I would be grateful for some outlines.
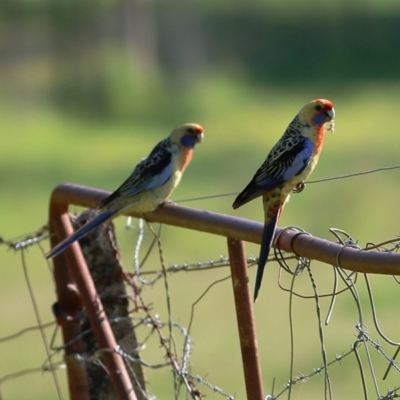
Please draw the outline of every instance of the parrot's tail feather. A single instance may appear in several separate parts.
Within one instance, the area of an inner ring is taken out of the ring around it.
[[[265,266],[267,262],[269,254],[273,241],[279,215],[279,211],[271,220],[268,224],[264,225],[264,228],[263,232],[260,252],[259,256],[257,273],[256,278],[254,294],[254,303],[257,299],[258,295],[261,285]]]
[[[120,210],[106,210],[97,215],[94,219],[87,223],[76,231],[71,235],[56,245],[51,251],[46,254],[46,259],[52,258],[56,256],[62,252],[70,246],[76,241],[80,239],[96,228],[98,226],[106,221],[116,214]]]

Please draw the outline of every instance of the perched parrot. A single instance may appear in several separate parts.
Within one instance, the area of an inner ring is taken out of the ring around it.
[[[237,209],[244,204],[260,196],[263,198],[264,218],[264,226],[254,293],[254,302],[257,299],[262,280],[264,270],[273,241],[278,219],[291,192],[302,184],[310,175],[317,163],[322,149],[326,130],[333,131],[335,111],[332,101],[322,99],[316,99],[305,105],[289,125],[281,138],[272,149],[264,162],[244,190],[238,195],[233,204],[233,209]]]
[[[180,182],[182,175],[192,158],[195,145],[203,140],[205,130],[200,125],[191,123],[179,126],[173,130],[169,136],[156,145],[147,158],[142,159],[136,166],[130,176],[118,189],[99,204],[97,216],[54,247],[50,252],[46,254],[46,259],[51,258],[61,253],[73,243],[81,238],[106,221],[128,211],[142,213],[150,212],[156,208],[168,198]]]

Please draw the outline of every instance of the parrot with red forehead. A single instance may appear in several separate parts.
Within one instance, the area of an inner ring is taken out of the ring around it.
[[[142,159],[136,166],[132,173],[118,189],[99,204],[98,209],[98,214],[91,220],[53,248],[50,252],[46,254],[46,258],[51,258],[57,256],[76,241],[86,235],[101,224],[123,213],[128,212],[146,213],[152,211],[167,199],[178,185],[185,170],[192,158],[195,145],[203,140],[205,130],[200,125],[191,123],[179,126],[173,130],[169,136],[156,145],[147,158]]]
[[[267,262],[278,220],[292,191],[300,187],[313,171],[318,161],[323,146],[326,130],[333,132],[335,112],[333,103],[329,100],[323,99],[316,99],[307,104],[302,108],[289,125],[281,138],[272,149],[263,163],[249,183],[233,202],[233,210],[238,208],[257,197],[262,196],[264,212],[264,226],[254,293],[254,301],[256,301],[260,289],[265,266]]]

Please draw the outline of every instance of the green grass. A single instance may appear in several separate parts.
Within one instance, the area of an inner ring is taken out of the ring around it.
[[[49,197],[52,187],[66,181],[113,190],[130,173],[135,163],[150,151],[155,142],[165,137],[175,125],[189,121],[200,122],[206,129],[205,142],[197,148],[194,159],[173,199],[178,200],[240,191],[249,180],[300,107],[314,97],[327,97],[335,101],[337,116],[335,133],[326,137],[325,147],[313,180],[399,164],[397,141],[400,119],[398,95],[400,83],[392,82],[350,87],[334,87],[250,88],[240,83],[214,76],[198,83],[165,106],[172,108],[177,104],[187,103],[180,117],[165,121],[140,119],[136,122],[90,121],[63,114],[51,107],[37,106],[18,106],[3,99],[0,104],[0,130],[3,134],[0,152],[0,173],[2,192],[0,199],[1,237],[10,239],[33,231],[46,223]],[[327,230],[330,226],[344,229],[363,245],[368,241],[377,242],[392,238],[398,234],[398,190],[399,172],[392,171],[337,181],[308,185],[302,195],[293,195],[280,222],[282,226],[293,225],[300,226],[316,236],[333,239]],[[193,336],[195,342],[192,359],[192,370],[239,399],[245,396],[231,286],[229,280],[215,286],[196,308]],[[255,307],[260,349],[266,392],[271,393],[272,377],[277,376],[276,393],[288,379],[289,358],[288,295],[276,288],[277,267],[273,264],[268,267],[260,298]],[[36,324],[18,253],[14,253],[1,246],[0,290],[1,338]],[[225,239],[164,226],[163,241],[166,264],[205,261],[227,254]],[[294,318],[296,345],[295,371],[306,373],[322,363],[318,341],[314,302],[296,300]],[[226,269],[218,272],[176,274],[170,278],[173,295],[173,318],[187,326],[192,304],[214,280],[230,274]],[[0,366],[0,377],[25,368],[40,366],[46,359],[39,335],[36,331],[12,341],[0,343],[3,362]],[[331,324],[326,329],[329,357],[347,350],[354,341],[354,324],[358,316],[350,298],[339,298]],[[51,321],[50,305],[55,301],[54,287],[39,249],[29,249],[26,255],[27,264],[44,322]],[[38,373],[5,382],[0,389],[4,399],[45,399],[56,398],[49,374]],[[355,362],[349,360],[335,367],[334,393],[337,398],[360,398],[361,391]],[[262,213],[260,201],[255,201],[234,213],[231,208],[233,197],[192,201],[185,205],[260,220]],[[396,289],[389,278],[375,278],[377,299],[385,304],[383,327],[390,325],[394,315],[396,302],[384,301],[387,296],[393,297]],[[160,398],[171,398],[172,382],[169,370],[147,373],[151,391]],[[118,218],[117,225],[125,266],[130,269],[135,231],[124,231],[125,218]],[[320,399],[323,395],[323,377],[315,377],[305,385],[296,385],[294,398]],[[164,290],[159,283],[152,289],[147,289],[145,295],[154,301],[155,309],[165,319]],[[330,267],[315,264],[319,287],[326,292],[331,291],[332,275]],[[148,347],[143,354],[144,358],[162,361],[157,342],[153,348]],[[297,290],[312,293],[307,277],[302,277]],[[388,381],[380,382],[382,388],[396,385],[396,374],[391,373]],[[159,102],[152,107],[149,101],[147,113],[156,115]],[[248,254],[257,255],[258,246],[247,245]],[[255,272],[254,267],[250,273],[252,285]],[[381,357],[378,361],[382,367],[385,363]],[[158,260],[155,254],[153,260],[158,266]]]

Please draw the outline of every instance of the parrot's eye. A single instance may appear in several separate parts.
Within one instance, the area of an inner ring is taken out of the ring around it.
[[[320,105],[316,105],[315,108],[316,111],[322,111],[322,106]]]
[[[194,133],[194,129],[191,127],[187,129],[187,133],[191,133],[190,134]]]

